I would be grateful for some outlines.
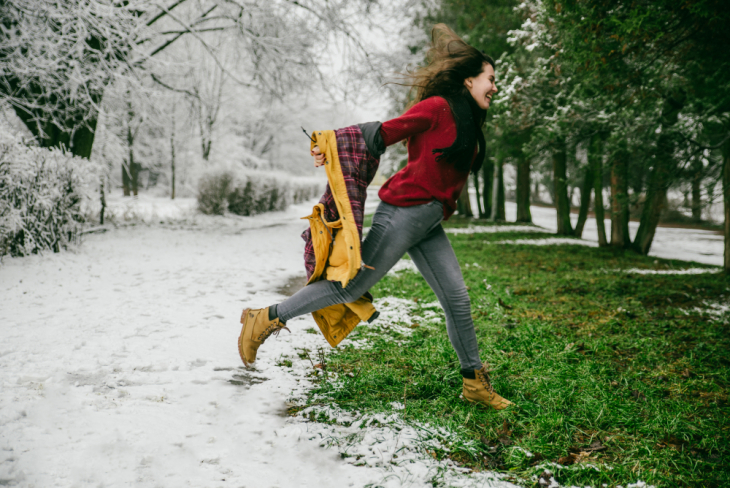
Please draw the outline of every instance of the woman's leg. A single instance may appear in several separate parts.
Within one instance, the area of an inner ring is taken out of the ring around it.
[[[304,287],[291,297],[277,306],[276,313],[281,321],[285,322],[292,318],[336,304],[353,302],[359,298],[381,279],[391,269],[413,244],[423,239],[429,228],[441,220],[443,212],[441,205],[431,203],[410,207],[396,207],[381,202],[374,216],[371,228],[362,245],[362,261],[375,269],[364,268],[343,288],[340,283],[322,280]]]
[[[409,254],[417,267],[435,293],[445,312],[447,333],[460,361],[462,371],[473,371],[481,368],[482,364],[479,355],[477,340],[471,315],[470,300],[459,265],[451,245],[440,223],[422,240],[408,250]]]

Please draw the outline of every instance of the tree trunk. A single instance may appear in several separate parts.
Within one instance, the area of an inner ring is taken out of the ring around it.
[[[472,211],[469,193],[469,179],[467,179],[457,201],[457,208],[460,215],[467,217],[473,217],[473,211]]]
[[[208,161],[211,149],[211,143],[212,141],[204,139],[203,139],[201,144],[202,148],[202,156],[204,161]]]
[[[567,191],[567,181],[566,166],[567,160],[566,149],[564,140],[560,140],[557,145],[552,154],[553,174],[555,189],[557,221],[557,235],[572,235],[573,231],[570,219],[570,204]]]
[[[595,180],[592,168],[589,166],[584,169],[584,180],[580,189],[580,207],[579,214],[574,233],[575,237],[582,237],[582,233],[586,222],[590,205],[592,189]]]
[[[122,178],[123,192],[123,196],[131,196],[130,188],[131,190],[131,167],[128,161],[126,165],[123,161],[122,166]]]
[[[522,155],[518,161],[517,166],[516,198],[517,202],[517,211],[516,222],[532,223],[530,208],[530,159]]]
[[[628,163],[628,154],[622,147],[613,157],[611,165],[611,246],[619,248],[629,248],[631,243],[629,228],[628,173],[627,175]]]
[[[484,218],[484,215],[482,207],[481,196],[480,191],[479,172],[473,174],[473,181],[475,188],[478,214],[479,218]]]
[[[175,199],[175,189],[176,191],[175,182],[176,184],[175,177],[175,142],[175,124],[174,113],[172,118],[171,133],[171,139],[170,137],[171,149],[171,199]]]
[[[39,126],[35,117],[44,117],[43,111],[29,111],[22,107],[13,106],[15,112],[24,124],[35,137],[41,147],[50,147],[65,148],[74,155],[88,159],[92,151],[98,117],[95,112],[91,117],[86,116],[86,122],[78,122],[85,116],[80,114],[76,117],[70,117],[62,128],[50,122],[46,122]],[[102,98],[101,94],[92,97],[96,103],[100,103]]]
[[[666,195],[673,176],[675,141],[671,130],[678,120],[678,114],[683,107],[685,99],[683,95],[665,97],[662,113],[662,131],[657,142],[656,157],[647,187],[645,201],[636,237],[633,244],[634,249],[641,254],[647,255],[650,249],[661,214],[666,204]]]
[[[492,197],[494,170],[494,164],[487,157],[482,168],[483,188],[482,196],[484,209],[484,218],[490,218],[492,213]]]
[[[127,128],[128,158],[128,164],[127,169],[122,165],[124,192],[124,196],[130,196],[130,191],[134,196],[138,196],[138,177],[141,166],[140,164],[134,161],[134,135],[130,125],[128,123]],[[124,179],[126,175],[127,178],[126,185]]]
[[[104,181],[104,177],[103,175],[101,180],[100,187],[100,202],[101,206],[100,215],[100,225],[104,225],[104,217],[106,206],[105,192]]]
[[[694,173],[692,179],[692,196],[691,207],[693,220],[701,221],[702,212],[701,193],[702,169],[702,163],[698,160],[694,165]]]
[[[594,210],[597,227],[598,244],[602,247],[607,246],[607,240],[605,231],[603,193],[603,142],[602,138],[599,134],[595,134],[592,138],[589,150],[589,163],[592,168],[594,177]]]
[[[491,220],[496,221],[505,221],[505,198],[503,174],[503,157],[498,157],[495,164],[495,174],[493,179],[492,202],[492,207]]]
[[[722,193],[725,206],[725,273],[730,274],[730,141],[728,141],[723,145],[722,152]]]

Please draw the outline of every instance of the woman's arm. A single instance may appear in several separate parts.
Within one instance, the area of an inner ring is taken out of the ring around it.
[[[436,127],[441,116],[445,112],[449,113],[450,109],[447,101],[441,97],[431,97],[416,104],[401,116],[383,123],[380,132],[385,146],[389,146],[417,134]]]

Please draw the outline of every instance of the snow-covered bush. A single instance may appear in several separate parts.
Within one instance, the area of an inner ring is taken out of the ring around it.
[[[88,160],[72,156],[58,149],[49,149],[26,145],[22,139],[8,132],[0,131],[0,255],[24,256],[47,250],[59,251],[77,239],[84,219],[81,209],[81,201],[98,177],[96,165]]]
[[[248,216],[272,211],[283,210],[291,204],[300,203],[318,196],[324,192],[324,181],[310,178],[299,178],[295,179],[282,174],[225,169],[217,169],[204,174],[199,181],[197,198],[199,208],[202,213],[221,215],[228,212],[244,216]]]

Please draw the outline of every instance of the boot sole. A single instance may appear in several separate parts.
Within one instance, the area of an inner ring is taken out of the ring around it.
[[[244,364],[247,368],[251,366],[247,361],[243,352],[242,345],[243,338],[245,326],[245,318],[251,309],[247,308],[242,313],[242,317],[241,321],[242,323],[242,327],[241,332],[238,339],[238,348],[239,354]]]
[[[463,400],[469,403],[480,405],[484,407],[487,407],[498,411],[503,410],[509,407],[514,405],[515,404],[511,402],[501,408],[496,407],[490,404],[476,400],[472,400],[468,398],[462,394],[462,396],[461,396]]]

